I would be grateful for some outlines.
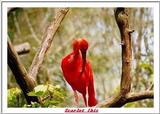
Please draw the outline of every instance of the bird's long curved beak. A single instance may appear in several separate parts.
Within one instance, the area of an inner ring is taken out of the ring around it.
[[[82,55],[82,67],[81,76],[83,72],[84,72],[86,63],[86,51],[81,51]]]

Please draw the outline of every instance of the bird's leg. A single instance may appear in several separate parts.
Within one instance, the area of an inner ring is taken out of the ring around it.
[[[87,106],[86,94],[83,94],[83,98],[85,103],[86,108]]]
[[[86,108],[88,106],[87,103],[88,95],[88,90],[87,92],[88,88],[88,87],[86,87],[86,91],[82,94],[83,96],[84,101]],[[86,99],[86,95],[87,93],[87,97]]]
[[[79,102],[78,95],[75,89],[74,92],[75,101],[78,107],[79,107]]]

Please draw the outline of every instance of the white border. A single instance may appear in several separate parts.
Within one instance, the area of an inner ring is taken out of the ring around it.
[[[4,8],[9,7],[19,7],[17,6],[22,7],[117,7],[121,6],[126,7],[152,7],[157,6],[158,8],[158,4],[156,3],[150,2],[146,3],[148,2],[136,2],[138,3],[134,2],[107,2],[109,3],[105,2],[87,2],[89,3],[83,2],[11,2],[13,3],[9,2],[3,2],[4,6],[3,4]]]
[[[65,2],[67,1],[68,2],[75,2],[80,1],[84,2],[82,1],[86,2],[87,1],[91,2],[95,2],[99,1],[97,2],[102,1],[102,2],[106,0],[22,0],[28,2],[28,1],[32,2],[35,1],[39,2],[40,1],[44,2],[42,1],[47,1],[54,2],[52,1]],[[12,2],[17,1],[23,1],[21,0],[0,0],[3,1],[14,1]],[[115,1],[118,2],[120,1],[124,2],[128,2],[128,0],[114,0]],[[145,2],[149,1],[147,2],[154,2],[151,0],[140,0],[140,1]],[[136,2],[139,0],[130,0],[130,2]],[[107,2],[110,1],[108,2],[113,2],[113,1],[113,0],[107,0]],[[158,0],[153,0],[156,1],[160,1]]]
[[[158,3],[154,3],[148,2],[150,3],[144,2],[140,3],[139,1],[138,3],[132,2],[134,3],[128,2],[113,2],[115,3],[107,2],[109,3],[105,2],[101,3],[102,2],[97,3],[91,2],[93,3],[83,3],[79,2],[79,3],[68,2],[64,3],[52,2],[48,3],[50,2],[3,2],[2,5],[3,11],[2,15],[3,19],[2,20],[3,24],[2,22],[3,43],[2,41],[3,47],[2,55],[3,63],[3,67],[2,65],[3,71],[3,75],[2,73],[3,79],[3,84],[2,82],[3,88],[3,99],[2,97],[3,105],[3,113],[49,113],[64,113],[65,108],[7,108],[7,7],[153,7],[154,9],[154,74],[155,72],[154,79],[154,88],[157,88],[155,89],[154,90],[154,108],[108,108],[99,108],[99,113],[117,113],[115,112],[122,113],[147,113],[158,113],[159,107],[159,102],[156,101],[159,100],[159,54],[159,9],[159,5]]]
[[[2,48],[1,44],[2,38],[0,41],[0,72],[2,75],[2,63],[1,59],[2,61],[2,57],[1,54],[2,56],[2,52],[1,49],[2,51],[1,47]],[[1,106],[2,101],[1,103],[2,95],[1,93],[0,96],[0,104]],[[1,89],[2,84],[0,84],[0,90],[1,91],[2,91],[2,87]],[[1,78],[0,76],[0,83],[2,82],[1,76],[2,77],[0,74]],[[2,16],[0,11],[0,17]],[[2,34],[2,31],[0,31],[0,34]],[[2,111],[0,106],[0,112]],[[2,22],[1,18],[0,19],[0,23],[1,21]],[[0,24],[1,27],[1,23]]]

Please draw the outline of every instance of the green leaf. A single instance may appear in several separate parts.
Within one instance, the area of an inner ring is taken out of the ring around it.
[[[39,97],[44,95],[46,93],[43,91],[39,91],[35,93],[37,97],[38,96]]]
[[[53,85],[49,84],[48,86],[48,90],[51,92],[53,92],[55,88]]]
[[[127,107],[135,107],[135,103],[133,102],[129,103],[128,103],[124,106]]]
[[[36,96],[36,94],[33,90],[32,92],[30,92],[29,91],[28,96]]]
[[[43,104],[32,103],[31,106],[26,105],[23,107],[54,107],[58,106],[58,105],[63,103],[65,98],[66,94],[63,89],[62,89],[60,85],[52,86],[54,85],[48,84],[46,85],[39,85],[34,88],[34,91],[28,93],[29,96],[34,96],[41,97],[43,100],[44,98],[43,103]]]
[[[39,85],[35,87],[34,90],[34,91],[28,93],[29,96],[35,96],[40,97],[45,95],[47,91],[47,86],[45,85]]]
[[[47,86],[45,85],[39,85],[34,88],[35,92],[36,93],[40,91],[45,92],[46,92],[47,88]]]

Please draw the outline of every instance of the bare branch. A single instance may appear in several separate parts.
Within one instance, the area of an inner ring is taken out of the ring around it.
[[[126,8],[117,8],[115,12],[115,18],[120,31],[121,37],[121,42],[123,42],[122,49],[122,68],[121,85],[121,94],[125,95],[126,94],[129,92],[130,92],[131,84],[131,61],[132,57],[131,40],[131,36],[130,34],[132,30],[129,29],[128,14],[128,9]]]
[[[146,99],[153,99],[154,97],[154,92],[152,91],[143,91],[145,92],[133,93],[129,93],[122,97],[121,94],[120,94],[115,97],[113,97],[104,102],[97,105],[97,107],[121,107],[127,103],[133,102]]]
[[[13,12],[14,18],[13,17],[14,21],[14,22],[18,35],[22,34],[21,33],[20,27],[16,16],[16,12]]]
[[[25,68],[21,62],[16,51],[15,50],[10,41],[8,37],[8,43],[7,41],[8,47],[8,64],[13,73],[18,84],[23,92],[26,99],[29,104],[32,102],[38,102],[38,98],[36,97],[28,96],[27,93],[33,90],[36,84],[34,80],[30,77],[29,76]]]
[[[14,47],[16,51],[19,55],[27,53],[30,51],[30,44],[27,42],[21,44],[14,46]]]
[[[69,9],[67,8],[63,8],[65,9],[60,9],[54,19],[50,26],[48,27],[46,32],[45,33],[43,37],[43,40],[39,49],[35,56],[29,71],[29,75],[33,77],[35,80],[38,73],[39,68],[43,61],[45,55],[49,48],[50,48],[51,44],[52,41],[62,21],[67,13]]]
[[[139,100],[148,99],[153,99],[154,97],[154,92],[152,91],[143,91],[145,92],[135,93],[130,93],[126,95],[126,103],[130,102],[134,102]]]
[[[154,84],[152,83],[148,89],[148,90],[152,90],[154,88]]]
[[[18,9],[20,8],[12,7],[8,7],[7,12],[8,13],[17,9]]]

